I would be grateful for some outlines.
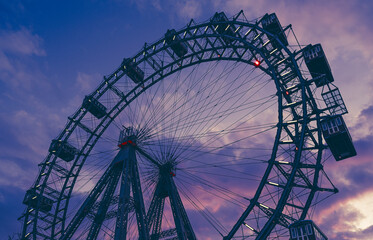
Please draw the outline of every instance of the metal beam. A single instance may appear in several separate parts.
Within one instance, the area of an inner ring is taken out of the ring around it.
[[[175,184],[171,175],[167,176],[167,181],[169,193],[170,202],[174,217],[174,219],[178,235],[179,240],[185,239],[192,240],[196,240],[196,237],[189,220],[186,213],[185,209],[183,205]]]
[[[114,167],[115,169],[107,186],[101,201],[93,222],[90,229],[89,233],[87,237],[87,240],[92,240],[97,239],[98,234],[105,219],[106,214],[109,207],[120,177],[122,169],[118,167]]]
[[[128,215],[129,211],[128,210],[130,199],[130,172],[129,161],[125,161],[123,165],[121,183],[119,199],[118,206],[117,218],[115,231],[115,235],[114,239],[117,240],[124,240],[126,239],[127,231],[127,227]]]
[[[131,146],[129,146],[129,157],[131,172],[132,187],[134,202],[135,209],[137,221],[139,235],[139,239],[144,240],[148,240],[150,239],[149,234],[149,230],[148,225],[146,221],[146,218],[145,207],[142,193],[140,180],[137,163],[135,150],[136,149]]]
[[[96,201],[100,194],[103,190],[107,184],[114,170],[114,169],[111,164],[110,166],[103,175],[98,182],[84,202],[79,209],[66,229],[62,237],[61,236],[61,240],[66,240],[71,239],[71,238],[81,223],[87,215],[88,215],[89,211]],[[116,157],[114,160],[115,161]]]
[[[158,239],[161,231],[161,225],[162,221],[165,198],[166,197],[162,192],[163,184],[157,183],[156,189],[153,196],[152,201],[149,207],[147,214],[146,220],[148,224],[149,229],[153,228],[152,232],[151,239]]]

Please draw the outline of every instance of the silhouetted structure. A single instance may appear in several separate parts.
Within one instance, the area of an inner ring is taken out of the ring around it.
[[[290,239],[291,240],[328,240],[327,236],[323,233],[317,225],[311,220],[301,220],[289,225]]]

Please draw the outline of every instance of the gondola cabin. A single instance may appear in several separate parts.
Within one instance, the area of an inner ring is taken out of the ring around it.
[[[287,38],[279,21],[275,13],[271,13],[273,14],[266,14],[261,20],[261,22],[263,29],[274,35],[276,35],[283,45],[287,46],[288,44]],[[279,48],[280,46],[273,37],[267,34],[268,39],[271,41],[273,48]]]
[[[328,62],[324,52],[320,43],[315,45],[310,45],[303,50],[303,54],[305,61],[306,65],[312,77],[317,79],[315,83],[317,87],[320,87],[334,81],[334,77],[333,76]],[[324,73],[326,77],[321,77]]]
[[[139,83],[143,81],[144,79],[144,73],[137,65],[132,59],[126,58],[125,58],[122,63],[124,70],[126,70],[126,75],[136,83]]]
[[[322,130],[324,138],[330,149],[334,157],[337,161],[345,159],[356,155],[356,151],[352,142],[352,140],[346,125],[341,115],[337,115],[333,116],[330,116],[325,119],[321,121]]]
[[[165,40],[166,42],[175,53],[177,56],[181,58],[183,56],[188,52],[188,48],[185,42],[182,42],[180,37],[176,34],[176,30],[174,29],[170,29],[172,30],[168,30],[165,35]]]
[[[225,14],[224,12],[217,13],[217,11],[211,19],[211,22],[214,23],[213,25],[216,31],[220,34],[224,35],[228,35],[234,37],[235,35],[233,28],[231,27],[229,23],[227,23],[229,20]],[[222,37],[225,43],[228,44],[234,41],[234,39],[227,37]]]
[[[86,96],[83,101],[82,107],[86,109],[93,115],[97,118],[99,119],[106,115],[106,107],[102,104],[96,99],[91,96]]]
[[[44,196],[42,196],[36,192],[34,188],[32,188],[27,191],[23,201],[23,204],[30,206],[28,207],[36,208],[38,207],[39,210],[43,212],[49,212],[52,208],[53,204],[53,200]],[[39,200],[40,200],[39,206],[37,206]]]
[[[49,152],[54,154],[60,158],[67,162],[74,160],[76,153],[77,155],[78,150],[74,147],[68,143],[63,141],[56,140],[52,140],[52,142],[49,148]]]
[[[324,233],[314,224],[312,220],[301,220],[289,225],[290,240],[326,240],[328,239]]]

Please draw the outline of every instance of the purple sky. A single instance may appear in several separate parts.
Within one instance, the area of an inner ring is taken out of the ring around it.
[[[51,140],[57,135],[66,122],[66,118],[81,104],[83,97],[99,83],[103,76],[113,71],[125,57],[132,56],[140,50],[144,43],[157,41],[170,27],[178,29],[186,25],[191,18],[201,21],[208,19],[217,11],[225,11],[229,17],[243,9],[249,20],[275,11],[283,26],[291,23],[301,45],[322,43],[332,69],[336,84],[340,89],[349,111],[345,118],[359,156],[341,162],[327,161],[325,168],[329,176],[341,192],[321,204],[314,216],[315,220],[331,239],[373,239],[373,163],[371,159],[373,152],[373,103],[373,44],[373,2],[365,0],[347,1],[294,1],[213,0],[199,1],[162,0],[62,1],[12,1],[0,0],[0,192],[0,239],[19,230],[20,226],[16,219],[20,216],[24,208],[22,201],[25,191],[30,187],[37,175],[37,166],[45,157]]]

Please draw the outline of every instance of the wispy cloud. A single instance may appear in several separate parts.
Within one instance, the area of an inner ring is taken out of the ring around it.
[[[324,231],[330,239],[347,239],[351,240],[358,239],[372,239],[373,235],[372,227],[373,228],[370,215],[373,210],[372,207],[372,199],[373,193],[369,191],[368,193],[360,194],[353,198],[343,201],[338,202],[334,204],[327,209],[320,212],[321,226]]]
[[[96,86],[97,88],[97,86],[100,81],[100,79],[103,77],[99,74],[89,74],[81,72],[78,72],[75,85],[78,92],[82,94],[88,94],[88,93],[93,91]]]
[[[0,51],[7,53],[17,54],[22,55],[28,55],[45,56],[46,54],[45,50],[42,47],[43,42],[42,38],[37,35],[38,34],[33,34],[30,30],[25,28],[21,28],[20,30],[14,31],[9,30],[7,31],[0,31]]]
[[[29,172],[20,161],[16,162],[17,161],[13,160],[0,159],[2,167],[0,169],[0,175],[1,173],[0,182],[0,186],[13,187],[20,188],[24,190],[25,190],[29,187],[30,183],[30,179],[32,179],[35,177],[30,176]],[[0,196],[0,203],[2,198],[3,202],[5,200],[5,196]]]
[[[3,87],[0,91],[3,94],[2,97],[6,96],[11,97],[5,90],[12,91],[13,95],[24,93],[24,91],[30,91],[40,88],[40,84],[47,88],[48,84],[34,57],[46,57],[46,52],[43,46],[43,40],[39,35],[32,33],[29,29],[22,27],[18,30],[0,30],[0,80],[7,88]]]
[[[202,13],[202,5],[200,1],[192,0],[190,1],[179,1],[177,5],[178,11],[181,17],[186,18],[194,18],[199,17]]]
[[[61,121],[55,111],[50,111],[54,107],[49,105],[52,102],[45,102],[45,100],[51,92],[51,86],[42,70],[37,58],[46,56],[46,52],[43,46],[43,39],[22,26],[19,30],[4,30],[0,31],[0,83],[2,87],[0,91],[1,112],[0,113],[0,122],[3,129],[1,136],[1,168],[0,185],[9,187],[11,186],[23,189],[30,186],[30,177],[35,175],[37,170],[37,164],[42,161],[47,150],[54,124],[61,125]],[[40,91],[47,93],[40,95]]]
[[[358,153],[358,156],[338,162],[331,158],[324,166],[333,182],[340,191],[339,193],[331,198],[325,203],[320,204],[314,218],[325,231],[330,239],[372,239],[372,225],[373,220],[371,213],[373,212],[372,205],[373,188],[371,182],[373,178],[373,165],[371,158],[373,151],[372,145],[373,137],[370,135],[354,142]]]
[[[371,120],[372,118],[373,120],[373,105],[362,110],[358,116],[356,117],[354,126],[350,129],[352,133],[356,140],[361,139],[363,139],[372,135],[373,133],[373,124]]]

